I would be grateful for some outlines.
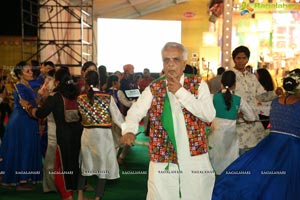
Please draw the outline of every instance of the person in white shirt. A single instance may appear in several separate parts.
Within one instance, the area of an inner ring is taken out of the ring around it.
[[[244,46],[236,47],[232,53],[232,57],[235,65],[232,69],[236,75],[236,85],[235,94],[239,96],[245,100],[252,108],[254,111],[257,106],[258,97],[266,92],[253,73],[249,72],[245,69],[247,64],[249,60],[250,54],[248,47]],[[265,130],[262,124],[259,120],[258,114],[256,116],[256,120],[251,122],[246,122],[240,119],[237,124],[237,132],[239,139],[239,143],[240,155],[252,148],[262,139],[265,137]]]
[[[122,135],[121,142],[128,145],[133,145],[136,137],[135,135],[138,131],[139,121],[149,113],[150,132],[149,137],[149,153],[150,161],[149,168],[147,200],[163,200],[170,199],[174,200],[185,199],[195,199],[210,200],[215,180],[215,175],[209,160],[208,152],[208,148],[205,131],[206,122],[211,122],[215,117],[216,112],[213,105],[211,96],[206,82],[196,75],[186,75],[183,73],[187,60],[187,51],[183,45],[175,42],[167,42],[162,50],[163,69],[166,75],[153,81],[143,92],[137,101],[132,105],[127,114],[125,121],[122,125]]]

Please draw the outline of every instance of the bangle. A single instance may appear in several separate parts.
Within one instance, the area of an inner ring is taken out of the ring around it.
[[[33,117],[32,111],[35,107],[28,103],[25,107],[26,112],[28,113],[30,117]]]

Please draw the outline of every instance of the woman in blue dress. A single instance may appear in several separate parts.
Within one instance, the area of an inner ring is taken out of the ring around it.
[[[41,181],[42,177],[42,159],[38,127],[38,121],[35,119],[30,117],[26,111],[22,107],[19,102],[20,97],[25,100],[36,106],[36,94],[27,82],[33,79],[32,67],[25,62],[21,62],[15,66],[14,73],[19,81],[15,86],[14,95],[14,106],[12,114],[10,116],[4,136],[0,149],[0,169],[2,176],[2,185],[13,185],[18,187],[15,189],[24,190],[34,189],[28,183],[35,183]]]
[[[297,69],[290,72],[283,80],[283,86],[287,95],[283,95],[278,98],[274,99],[271,105],[270,118],[270,134],[263,139],[259,144],[248,152],[242,155],[227,168],[225,170],[216,181],[212,200],[295,200],[300,199],[300,175],[299,171],[300,167],[300,101],[299,93],[300,85],[300,70]]]

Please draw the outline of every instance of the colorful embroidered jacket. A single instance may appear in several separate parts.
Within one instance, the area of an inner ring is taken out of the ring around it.
[[[111,98],[112,97],[108,94],[103,93],[96,91],[94,93],[94,103],[92,106],[89,102],[89,100],[86,93],[78,96],[77,101],[79,105],[79,110],[82,117],[82,125],[85,127],[106,127],[108,128],[112,126],[112,122],[111,115],[109,109]]]
[[[168,162],[177,163],[177,155],[172,143],[168,138],[168,136],[162,125],[161,119],[164,103],[164,99],[166,95],[166,83],[164,78],[158,79],[151,83],[150,87],[153,98],[149,111],[150,119],[149,117],[150,125],[150,143],[149,148],[150,160],[156,162]],[[185,120],[186,127],[189,140],[190,154],[192,156],[201,155],[199,154],[207,153],[207,142],[206,138],[205,131],[206,124],[187,110],[188,109],[182,108]],[[196,96],[198,95],[198,88],[201,81],[201,77],[192,75],[185,75],[184,79],[184,83],[183,87],[190,92]]]

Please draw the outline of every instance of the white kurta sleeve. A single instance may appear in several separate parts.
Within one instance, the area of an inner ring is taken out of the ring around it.
[[[122,125],[122,133],[123,135],[129,132],[135,133],[136,134],[138,132],[139,124],[142,118],[146,116],[149,109],[151,105],[152,99],[153,98],[149,85],[142,93],[135,103],[134,102],[128,111],[125,120],[125,121]]]
[[[248,103],[241,98],[240,106],[240,110],[243,114],[243,118],[248,121],[255,121],[256,119],[256,115],[252,108],[253,107],[250,107]]]
[[[201,81],[198,91],[198,96],[196,97],[187,90],[186,89],[182,87],[175,93],[175,97],[178,99],[182,106],[183,106],[190,112],[194,115],[201,119],[203,121],[207,122],[211,122],[215,117],[216,113],[215,109],[213,105],[212,98],[207,84],[205,81]]]
[[[119,127],[121,128],[121,124],[124,122],[124,118],[115,102],[114,98],[112,97],[111,96],[110,107],[110,111],[112,118],[113,122]]]

